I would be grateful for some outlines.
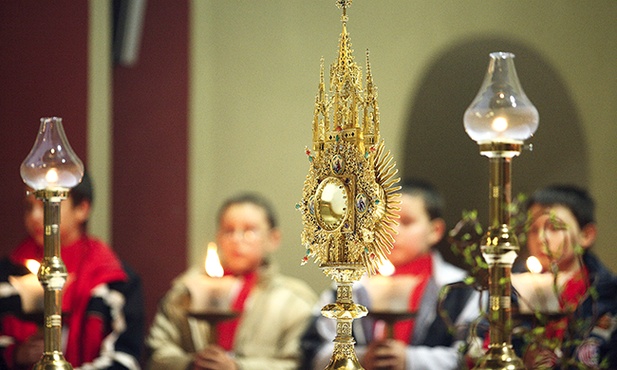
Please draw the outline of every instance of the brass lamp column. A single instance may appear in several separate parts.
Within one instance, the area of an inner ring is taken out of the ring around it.
[[[532,136],[538,126],[539,117],[536,109],[526,96],[520,85],[514,65],[513,54],[505,52],[490,53],[490,62],[486,76],[478,94],[465,113],[464,121],[466,133],[479,144],[481,154],[488,157],[490,162],[489,203],[489,227],[482,244],[482,253],[489,267],[489,303],[488,312],[490,344],[487,352],[477,365],[475,369],[525,369],[523,362],[516,356],[511,343],[511,268],[519,250],[518,240],[510,227],[511,189],[511,162],[514,157],[520,154],[525,140]]]
[[[82,162],[74,153],[67,140],[63,130],[61,118],[54,117],[50,118],[42,118],[40,128],[34,146],[22,164],[20,170],[23,181],[31,188],[36,198],[42,200],[44,207],[44,257],[38,272],[38,277],[44,289],[44,351],[40,360],[34,367],[35,370],[50,370],[54,369],[65,370],[73,369],[71,364],[65,360],[62,351],[62,291],[67,279],[67,270],[61,258],[60,239],[60,207],[61,201],[67,198],[69,190],[80,182],[84,171]]]
[[[395,166],[379,135],[379,111],[377,101],[377,90],[374,85],[367,55],[366,88],[362,86],[362,73],[354,59],[347,27],[347,9],[351,4],[351,0],[337,0],[336,4],[343,10],[342,21],[342,31],[339,41],[338,59],[330,66],[330,94],[326,94],[323,60],[321,66],[319,88],[315,101],[312,150],[305,150],[311,165],[304,184],[302,201],[295,206],[302,212],[303,226],[302,243],[306,251],[303,264],[312,256],[325,274],[334,280],[337,286],[336,302],[326,305],[321,311],[324,316],[336,320],[336,334],[333,353],[327,369],[335,370],[362,369],[355,352],[352,331],[352,320],[366,316],[367,308],[353,302],[352,284],[366,273],[373,274],[392,248],[392,227],[396,224],[394,210],[398,209],[398,190]]]

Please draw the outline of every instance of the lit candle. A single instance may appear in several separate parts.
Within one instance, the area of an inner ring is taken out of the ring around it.
[[[386,259],[379,267],[378,270],[379,274],[383,276],[391,276],[393,275],[395,271],[395,267],[394,266],[390,261]]]
[[[58,183],[59,177],[58,172],[56,168],[53,168],[49,169],[45,176],[45,179],[49,184],[52,187]],[[53,153],[53,148],[52,150],[52,155]]]
[[[217,247],[215,243],[211,242],[208,246],[204,266],[206,270],[197,273],[189,274],[185,277],[184,281],[191,295],[191,311],[230,311],[231,303],[239,287],[239,281],[236,277],[230,276],[224,276],[224,271],[217,253]]]
[[[535,256],[531,256],[526,260],[526,265],[528,269],[531,273],[537,274],[542,273],[543,268],[539,260]]]
[[[25,263],[30,272],[22,276],[9,276],[9,283],[15,288],[19,295],[21,300],[22,310],[25,313],[30,313],[43,312],[44,306],[44,290],[36,275],[38,271],[40,264],[37,260],[27,260]]]
[[[31,273],[36,275],[37,274],[40,267],[40,262],[37,261],[33,259],[27,259],[25,263],[26,266]]]
[[[224,276],[224,271],[218,256],[217,247],[215,243],[212,242],[208,244],[206,255],[205,264],[205,271],[208,276],[213,277],[220,278]]]
[[[420,281],[418,277],[411,275],[394,275],[396,269],[389,260],[385,260],[378,269],[379,274],[366,279],[366,286],[371,302],[371,311],[382,312],[405,312],[409,311],[409,300],[412,293]]]
[[[532,256],[527,259],[526,264],[529,272],[512,274],[512,284],[518,293],[519,297],[519,311],[522,313],[531,313],[535,312],[546,313],[556,313],[560,311],[559,299],[554,290],[554,275],[550,273],[543,273],[542,265],[536,257]]]

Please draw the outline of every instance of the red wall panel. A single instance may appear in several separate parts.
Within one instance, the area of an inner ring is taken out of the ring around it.
[[[3,196],[0,218],[2,229],[0,233],[0,255],[7,253],[26,235],[23,226],[22,210],[24,186],[19,173],[19,166],[32,147],[38,130],[40,118],[46,116],[58,116],[63,118],[64,127],[71,146],[86,164],[88,76],[88,2],[65,0],[43,2],[38,0],[0,1],[0,127],[1,137],[0,154],[1,192]]]
[[[115,65],[113,75],[113,225],[113,246],[120,256],[135,268],[144,281],[148,322],[152,319],[158,301],[169,287],[170,281],[186,268],[187,228],[186,212],[187,196],[188,74],[188,2],[173,0],[147,2],[141,46],[137,63],[130,67]]]

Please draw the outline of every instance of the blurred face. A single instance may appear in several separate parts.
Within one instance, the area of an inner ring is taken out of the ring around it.
[[[217,238],[220,259],[224,269],[235,275],[243,275],[255,270],[262,264],[266,255],[278,247],[280,240],[280,234],[277,229],[273,229],[269,226],[266,213],[262,208],[250,203],[242,203],[232,205],[226,209],[221,218]]]
[[[399,225],[395,229],[399,232],[395,237],[394,248],[389,257],[390,262],[396,267],[408,263],[429,252],[432,246],[440,240],[445,230],[445,225],[442,219],[431,220],[426,210],[424,200],[419,196],[414,196],[407,194],[403,194],[401,198]]]
[[[576,271],[580,266],[577,253],[575,247],[579,246],[583,248],[589,248],[595,239],[595,225],[588,225],[582,231],[571,211],[566,207],[558,205],[548,207],[534,204],[529,210],[532,220],[528,233],[527,243],[530,254],[538,258],[542,265],[544,271],[551,271],[551,263],[555,263],[561,272],[567,272]]]
[[[61,246],[71,244],[81,237],[82,233],[82,225],[87,220],[89,213],[89,203],[85,202],[78,206],[74,205],[71,197],[61,202],[60,219],[60,232]],[[32,195],[28,195],[25,199],[24,222],[26,230],[31,237],[41,246],[43,246],[44,240],[44,209],[43,202]]]

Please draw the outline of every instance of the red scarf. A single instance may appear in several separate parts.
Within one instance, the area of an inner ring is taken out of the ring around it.
[[[426,286],[432,275],[432,258],[430,254],[427,254],[419,257],[407,264],[396,268],[395,275],[413,275],[419,277],[420,281],[415,289],[411,294],[408,307],[410,312],[417,312],[419,308]],[[411,342],[415,322],[414,318],[409,320],[401,321],[395,323],[393,330],[394,339],[400,340],[408,344]]]
[[[110,248],[100,241],[84,237],[72,244],[61,248],[61,257],[66,266],[69,276],[68,281],[63,291],[62,310],[65,315],[69,330],[65,353],[65,358],[74,366],[78,366],[85,362],[89,362],[98,356],[102,337],[94,334],[86,316],[86,309],[91,297],[92,289],[100,284],[118,281],[126,281],[127,277],[118,258]],[[24,265],[26,260],[34,259],[40,262],[43,258],[43,248],[32,239],[28,239],[17,247],[10,257],[13,262]]]
[[[219,323],[216,328],[217,332],[217,344],[219,345],[227,351],[231,351],[233,348],[234,338],[240,321],[240,317]],[[257,282],[258,278],[258,274],[255,271],[243,276],[244,281],[238,294],[231,307],[232,311],[237,312],[241,314],[244,310],[246,301]]]
[[[560,307],[565,312],[573,312],[578,306],[582,299],[585,295],[589,286],[588,275],[587,269],[583,267],[580,272],[574,275],[571,279],[567,281],[560,296]],[[554,338],[563,339],[568,323],[568,317],[565,317],[556,321],[549,322],[546,326],[546,334],[548,338]]]

